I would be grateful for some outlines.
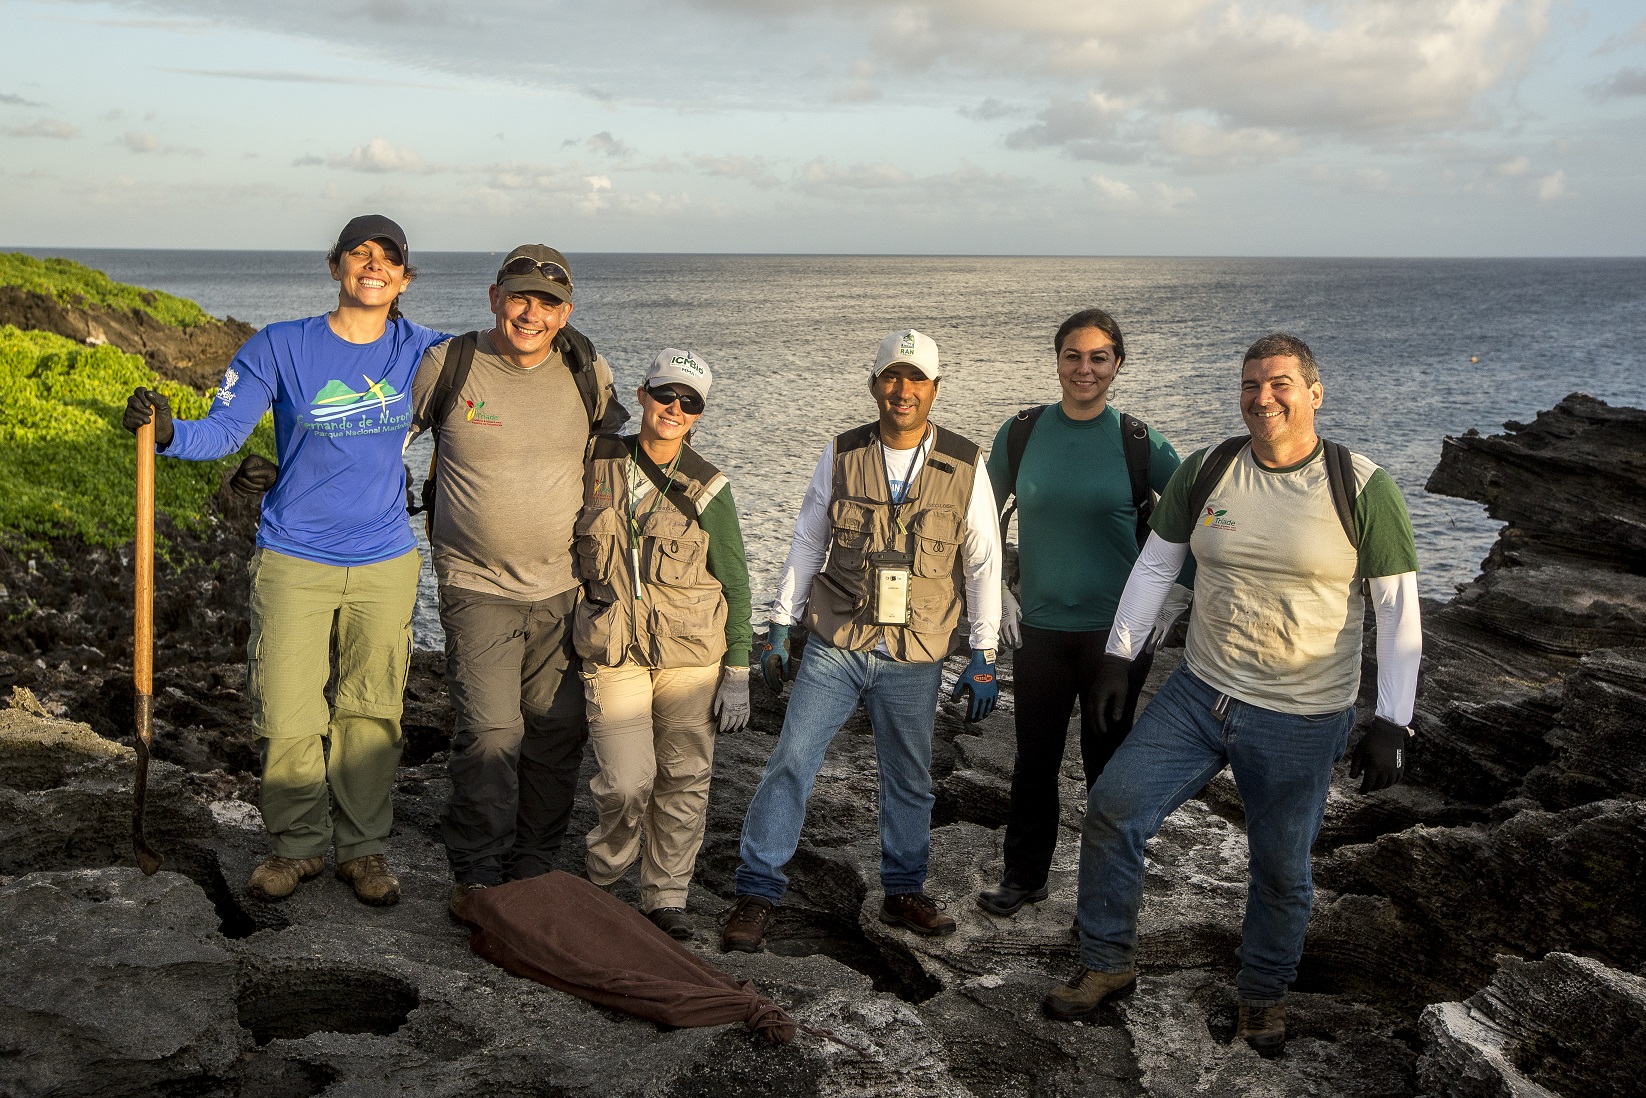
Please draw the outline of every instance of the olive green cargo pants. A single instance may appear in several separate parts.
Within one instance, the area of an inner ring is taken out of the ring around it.
[[[328,566],[259,548],[251,560],[250,638],[248,644],[248,689],[263,768],[261,808],[275,854],[297,860],[322,855],[335,843],[337,862],[382,852],[392,823],[391,791],[401,751],[401,715],[412,646],[411,620],[422,557],[415,550],[392,560],[363,566]],[[324,694],[335,657],[337,679],[331,707]]]

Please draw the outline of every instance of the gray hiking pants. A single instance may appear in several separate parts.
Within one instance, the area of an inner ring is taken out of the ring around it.
[[[540,875],[552,869],[569,821],[588,728],[571,635],[575,589],[538,602],[524,602],[443,585],[439,594],[441,620],[446,634],[447,686],[456,717],[448,764],[453,789],[442,823],[442,835],[456,882],[490,884]]]

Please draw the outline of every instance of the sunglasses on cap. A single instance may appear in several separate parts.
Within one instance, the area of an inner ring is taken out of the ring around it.
[[[650,398],[662,406],[666,407],[678,401],[683,413],[691,415],[698,415],[704,412],[706,405],[703,397],[686,389],[677,389],[671,385],[654,387],[646,386],[646,392]]]
[[[571,290],[573,286],[570,273],[563,265],[550,261],[538,261],[526,256],[521,256],[505,264],[498,272],[498,282],[505,277],[528,275],[535,271],[548,280]]]

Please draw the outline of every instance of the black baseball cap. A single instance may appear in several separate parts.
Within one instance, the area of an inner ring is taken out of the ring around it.
[[[340,252],[347,252],[368,240],[385,240],[394,244],[399,249],[402,264],[409,264],[409,249],[404,231],[396,222],[386,216],[378,214],[356,216],[347,223],[338,237],[337,244]]]

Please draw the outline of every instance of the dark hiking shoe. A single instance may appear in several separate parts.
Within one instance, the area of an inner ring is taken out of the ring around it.
[[[888,925],[901,926],[924,936],[944,936],[954,933],[956,926],[955,920],[944,912],[939,902],[921,892],[888,896],[884,900],[879,915],[880,921]]]
[[[979,892],[976,899],[978,906],[989,913],[1004,917],[1013,916],[1025,903],[1038,903],[1049,897],[1049,888],[1044,885],[1035,889],[1021,888],[1004,880],[999,886]]]
[[[351,859],[338,865],[335,874],[337,878],[350,883],[357,898],[363,903],[374,906],[388,906],[397,903],[400,896],[399,880],[389,871],[383,854],[371,854]]]
[[[722,928],[720,947],[722,952],[735,952],[755,953],[762,951],[764,935],[771,916],[773,906],[771,902],[763,898],[750,895],[739,895]]]
[[[1043,1000],[1043,1008],[1047,1014],[1058,1020],[1071,1021],[1083,1019],[1093,1014],[1104,1001],[1130,992],[1135,985],[1136,974],[1134,970],[1117,973],[1110,973],[1083,967],[1068,982],[1052,989]]]
[[[324,855],[303,859],[292,859],[272,854],[252,872],[247,885],[247,892],[257,898],[267,901],[283,900],[294,892],[300,882],[311,879],[321,873],[324,867]]]
[[[1285,1011],[1284,1003],[1268,1006],[1253,1006],[1239,1004],[1236,1039],[1242,1039],[1262,1057],[1271,1058],[1281,1054],[1286,1040]]]
[[[460,911],[462,904],[473,894],[489,886],[481,883],[459,883],[454,885],[449,895],[448,904],[448,912],[455,920],[464,921]]]
[[[693,935],[693,923],[683,908],[665,907],[645,913],[648,919],[672,938],[683,941],[691,939]]]

